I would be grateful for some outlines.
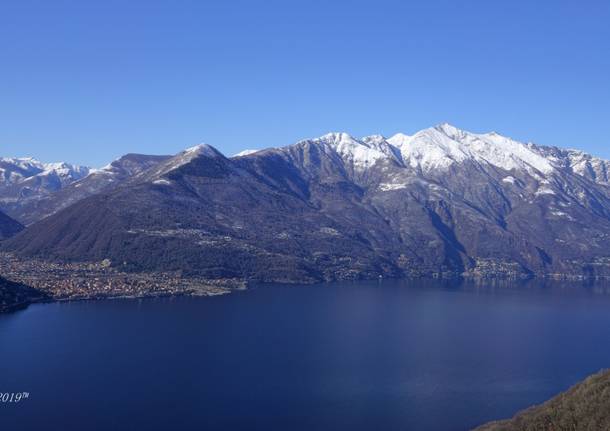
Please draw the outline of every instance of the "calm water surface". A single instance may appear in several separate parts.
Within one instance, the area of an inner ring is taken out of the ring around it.
[[[610,367],[610,287],[603,285],[586,286],[575,284],[478,285],[424,281],[386,281],[298,287],[275,286],[258,288],[221,297],[121,300],[36,305],[17,313],[0,316],[0,392],[27,391],[30,397],[17,404],[0,404],[0,428],[10,430],[105,430],[118,429],[167,430],[464,430],[487,421],[512,415],[515,411],[544,400],[601,368]]]

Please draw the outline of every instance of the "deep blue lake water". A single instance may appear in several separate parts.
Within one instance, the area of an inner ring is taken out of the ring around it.
[[[305,430],[466,430],[487,421],[513,415],[518,410],[543,401],[601,368],[610,367],[610,286],[573,284],[475,285],[467,283],[422,281],[388,281],[296,287],[277,286],[261,287],[220,297],[123,300],[41,304],[13,314],[0,315],[0,392],[28,391],[29,398],[16,404],[0,403],[0,428],[8,430]]]

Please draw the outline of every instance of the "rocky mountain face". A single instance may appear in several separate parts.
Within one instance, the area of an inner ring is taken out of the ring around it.
[[[480,276],[610,276],[610,163],[581,152],[521,143],[494,133],[473,134],[445,124],[410,135],[374,136],[356,139],[344,133],[333,133],[285,147],[245,153],[229,159],[210,146],[194,147],[127,178],[114,188],[97,191],[31,226],[4,244],[3,248],[28,256],[41,256],[61,260],[108,260],[129,270],[167,270],[210,277],[241,277],[264,281],[308,281],[378,277],[475,275]]]

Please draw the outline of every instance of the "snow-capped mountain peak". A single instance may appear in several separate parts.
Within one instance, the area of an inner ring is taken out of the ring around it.
[[[44,163],[32,157],[25,157],[23,158],[0,158],[0,184],[6,186],[21,183],[36,178],[56,177],[64,184],[78,180],[86,176],[91,172],[91,168],[83,166],[75,165],[64,162]]]
[[[399,148],[411,140],[412,136],[407,135],[403,133],[397,133],[387,139],[387,142],[396,147]]]
[[[405,164],[426,172],[436,169],[445,169],[454,164],[469,161],[510,171],[514,169],[519,170],[525,170],[531,173],[539,172],[543,174],[549,174],[555,168],[549,160],[537,152],[531,144],[522,143],[500,135],[495,132],[480,134],[472,133],[445,123],[418,132],[411,136],[403,134],[396,134],[387,141],[400,149]]]
[[[332,149],[346,162],[359,170],[370,168],[381,160],[393,160],[399,164],[428,173],[446,169],[455,164],[473,162],[485,168],[493,167],[508,171],[517,170],[525,171],[534,176],[547,175],[556,168],[551,161],[539,152],[533,144],[522,143],[494,132],[479,134],[465,131],[447,123],[443,123],[420,131],[412,135],[398,133],[387,139],[380,135],[372,135],[357,139],[344,132],[329,133],[318,138],[302,141],[296,144],[309,143],[325,146]]]
[[[0,158],[0,184],[8,185],[13,184],[44,171],[44,164],[33,158],[30,157],[26,158]]]
[[[182,154],[188,158],[192,158],[200,156],[215,157],[224,157],[222,153],[214,147],[208,144],[203,143],[186,149]]]
[[[169,157],[154,167],[152,170],[144,171],[133,177],[139,180],[144,180],[157,181],[161,180],[163,176],[201,157],[216,159],[225,159],[225,156],[213,146],[206,144],[199,144],[183,151],[172,157]]]
[[[334,151],[347,163],[357,170],[363,170],[372,166],[381,160],[388,159],[397,159],[398,152],[381,135],[373,135],[365,137],[361,139],[357,139],[346,133],[342,132],[332,132],[312,140],[302,141],[299,143],[310,142],[319,145],[326,145]]]
[[[442,123],[433,127],[440,132],[454,139],[459,139],[468,133],[467,132],[452,125],[448,123]]]
[[[538,180],[542,180],[562,168],[569,167],[576,173],[601,184],[610,184],[610,161],[593,157],[581,151],[571,150],[561,150],[554,147],[544,147],[518,141],[495,132],[475,133],[464,130],[447,123],[443,123],[411,134],[397,133],[388,138],[378,134],[357,138],[345,132],[332,132],[316,138],[299,141],[295,145],[316,145],[324,152],[337,154],[346,165],[358,171],[366,171],[381,161],[391,161],[406,168],[414,169],[424,175],[441,173],[451,167],[466,163],[473,164],[480,169],[522,172]],[[237,153],[236,157],[246,157],[256,153],[264,154],[265,151],[247,151]]]
[[[86,176],[93,170],[88,167],[76,165],[69,164],[64,162],[59,162],[57,163],[49,163],[44,165],[44,171],[37,175],[51,174],[55,174],[63,178],[69,178],[73,180],[77,180]]]
[[[468,159],[468,155],[461,143],[452,137],[457,130],[447,129],[443,125],[422,130],[411,136],[403,134],[394,135],[389,141],[398,148],[402,156],[403,162],[408,166],[428,171],[435,169],[443,169],[448,167],[455,162],[461,162]],[[448,131],[451,135],[447,135]]]

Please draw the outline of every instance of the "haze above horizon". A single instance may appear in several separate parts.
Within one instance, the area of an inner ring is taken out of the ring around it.
[[[441,0],[409,2],[382,0],[377,2],[349,1],[292,3],[276,1],[140,1],[48,2],[27,0],[0,4],[0,52],[4,61],[0,73],[0,119],[0,156],[32,156],[45,161],[65,161],[99,167],[125,153],[172,154],[203,141],[230,155],[247,148],[282,146],[332,131],[346,131],[354,136],[406,134],[444,122],[475,132],[495,131],[518,140],[579,149],[610,159],[610,54],[610,4],[602,1],[568,2],[454,2]]]

